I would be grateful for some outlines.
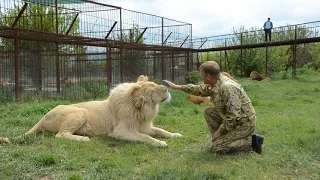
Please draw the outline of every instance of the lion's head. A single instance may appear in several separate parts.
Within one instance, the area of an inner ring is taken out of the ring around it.
[[[133,93],[134,98],[135,96],[136,101],[135,106],[138,107],[144,104],[145,103],[153,104],[156,105],[163,101],[168,102],[171,100],[171,95],[169,92],[167,87],[163,85],[159,85],[153,82],[149,81],[147,76],[142,75],[138,78],[137,83],[140,86],[138,87],[137,87]]]
[[[171,99],[171,95],[168,90],[166,86],[157,84],[148,80],[148,77],[146,76],[141,75],[135,83],[124,83],[119,85],[112,90],[109,97],[110,101],[111,101],[116,104],[131,104],[131,103],[137,108],[143,107],[144,105],[155,106],[164,101],[168,103]]]
[[[256,80],[261,81],[263,78],[263,76],[257,72],[256,71],[252,71],[250,74],[250,76],[252,80]]]

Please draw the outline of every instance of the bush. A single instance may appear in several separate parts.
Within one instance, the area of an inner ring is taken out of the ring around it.
[[[77,100],[94,99],[104,97],[108,96],[107,95],[107,87],[98,83],[93,83],[87,82],[89,83],[85,83],[79,84],[81,83],[75,84],[74,84],[64,89],[65,93],[64,92],[65,99],[72,100]]]
[[[202,81],[202,77],[199,71],[195,70],[191,71],[186,73],[185,81],[188,85],[188,83],[194,84],[197,84]]]
[[[0,104],[2,103],[6,103],[13,102],[14,100],[14,92],[12,92],[10,88],[6,86],[0,86]]]

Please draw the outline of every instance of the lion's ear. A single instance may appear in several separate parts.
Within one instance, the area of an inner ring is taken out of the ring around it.
[[[134,92],[142,87],[141,85],[134,83],[135,84],[131,85],[130,89],[127,89],[129,90],[125,93],[129,96],[132,96],[132,92],[133,94]]]
[[[140,96],[134,99],[134,103],[135,107],[139,108],[144,104],[145,100],[145,99],[141,94]]]
[[[137,82],[141,81],[144,82],[148,81],[148,77],[143,75],[140,75],[137,81]]]

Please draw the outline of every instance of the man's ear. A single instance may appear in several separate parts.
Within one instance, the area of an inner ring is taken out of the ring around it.
[[[142,107],[143,103],[144,105],[145,99],[141,94],[140,96],[135,98],[134,101],[134,103],[135,107],[139,108]]]

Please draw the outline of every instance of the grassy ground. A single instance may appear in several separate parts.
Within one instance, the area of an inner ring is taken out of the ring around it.
[[[185,101],[185,93],[172,91],[173,99],[170,104],[162,104],[159,115],[156,119],[155,124],[172,132],[179,132],[184,136],[180,139],[164,139],[168,143],[168,148],[155,148],[143,143],[131,143],[112,139],[105,136],[92,137],[90,142],[83,143],[77,142],[71,142],[67,140],[55,139],[53,134],[41,134],[7,145],[0,145],[0,179],[136,179],[270,179],[320,179],[320,76],[318,72],[313,78],[308,78],[309,74],[302,75],[296,80],[290,79],[286,80],[276,79],[271,82],[261,82],[244,79],[239,80],[249,95],[257,112],[257,127],[256,132],[265,136],[263,155],[252,154],[232,156],[224,156],[211,153],[209,148],[210,138],[203,116],[204,106],[194,105]],[[70,103],[66,101],[53,101],[49,102],[0,105],[0,135],[10,137],[20,135],[25,132],[31,127],[47,112],[56,105]]]

